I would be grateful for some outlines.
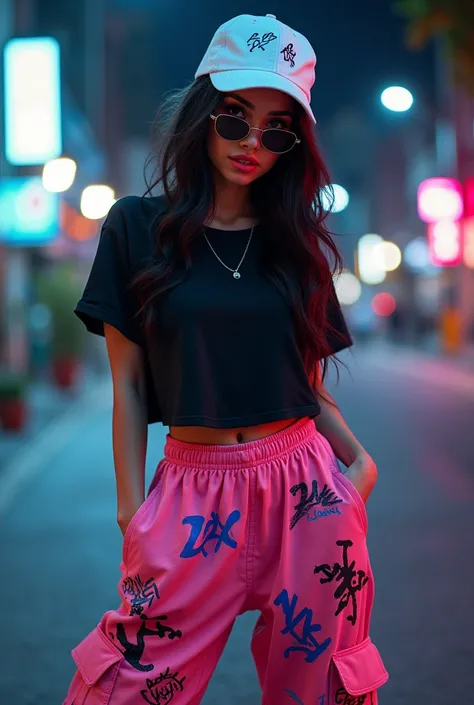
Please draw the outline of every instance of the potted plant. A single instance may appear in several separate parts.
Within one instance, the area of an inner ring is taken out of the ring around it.
[[[51,370],[54,381],[62,388],[71,388],[75,386],[80,367],[85,338],[80,321],[75,317],[73,310],[81,294],[81,288],[76,280],[74,271],[66,265],[56,265],[53,270],[39,275],[37,283],[37,291],[39,300],[49,308],[51,315]]]
[[[22,430],[26,422],[27,416],[27,406],[25,398],[25,391],[27,387],[27,380],[25,376],[14,372],[0,372],[0,423],[3,428],[7,430],[18,431]]]

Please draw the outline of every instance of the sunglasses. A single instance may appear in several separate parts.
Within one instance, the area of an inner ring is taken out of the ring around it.
[[[252,129],[257,130],[261,132],[261,145],[268,151],[278,154],[282,154],[291,150],[295,145],[301,143],[296,134],[288,130],[276,128],[262,129],[250,126],[248,122],[242,118],[225,114],[214,115],[209,115],[214,121],[215,130],[218,135],[224,139],[230,141],[241,141],[247,137]]]

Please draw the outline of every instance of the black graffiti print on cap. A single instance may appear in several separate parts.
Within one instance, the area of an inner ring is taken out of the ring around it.
[[[268,32],[263,34],[261,38],[259,37],[258,33],[254,33],[247,41],[247,45],[250,46],[250,54],[256,47],[264,51],[266,45],[278,38],[273,32]]]
[[[175,694],[184,690],[183,686],[186,676],[179,679],[177,673],[171,673],[169,667],[155,679],[146,679],[147,690],[140,690],[143,699],[150,705],[167,705],[172,702]]]
[[[325,484],[319,493],[318,486],[318,481],[312,480],[312,491],[310,496],[308,496],[308,485],[305,483],[300,483],[290,488],[290,492],[294,497],[298,491],[301,493],[301,501],[293,507],[296,511],[290,522],[290,530],[294,528],[299,520],[310,511],[313,507],[320,506],[325,507],[334,505],[344,501],[338,497],[334,491]]]
[[[296,53],[293,48],[293,45],[294,44],[290,43],[279,53],[283,54],[283,57],[285,61],[290,63],[291,68],[295,67],[294,58],[296,57]]]
[[[147,672],[154,669],[154,664],[142,664],[140,661],[143,655],[145,647],[145,636],[154,636],[163,639],[167,635],[170,640],[182,637],[182,632],[160,623],[168,619],[168,616],[159,616],[153,620],[155,623],[155,629],[151,629],[147,627],[145,619],[141,623],[136,635],[136,643],[129,641],[126,635],[124,623],[118,623],[116,632],[118,641],[124,650],[123,655],[126,661],[135,669],[143,672]]]
[[[322,573],[326,576],[320,579],[321,584],[329,583],[334,581],[340,583],[334,593],[334,597],[339,600],[335,615],[337,616],[348,607],[352,608],[351,613],[347,616],[347,620],[354,626],[356,623],[358,614],[356,594],[361,591],[368,582],[369,578],[363,570],[355,570],[355,560],[349,564],[348,559],[348,550],[354,543],[349,540],[336,541],[336,545],[341,546],[343,555],[342,564],[335,562],[332,567],[328,564],[323,564],[315,567],[314,574]]]
[[[335,700],[336,705],[372,705],[373,700],[372,697],[372,693],[368,694],[364,694],[359,696],[353,696],[348,693],[344,688],[339,688],[336,693]],[[367,701],[367,696],[370,695],[370,701]]]
[[[143,582],[138,574],[134,578],[128,577],[122,581],[122,589],[125,599],[130,602],[131,607],[130,616],[143,614],[145,606],[151,608],[155,599],[160,599],[159,591],[154,578],[150,577],[147,581]]]

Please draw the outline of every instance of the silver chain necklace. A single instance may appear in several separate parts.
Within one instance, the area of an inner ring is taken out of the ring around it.
[[[252,226],[248,242],[243,255],[239,263],[235,269],[228,267],[221,259],[217,254],[209,241],[205,232],[204,231],[204,236],[209,246],[213,253],[222,265],[228,270],[232,272],[235,279],[240,279],[241,275],[238,271],[242,264],[247,253],[250,244],[254,229],[254,226]]]

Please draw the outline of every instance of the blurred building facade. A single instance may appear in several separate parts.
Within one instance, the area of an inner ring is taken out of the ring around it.
[[[35,304],[35,294],[32,284],[35,272],[45,260],[59,261],[64,260],[76,261],[79,269],[82,261],[92,255],[87,243],[81,243],[71,238],[67,223],[71,224],[71,214],[77,221],[81,219],[79,212],[81,193],[87,184],[103,182],[107,175],[107,161],[101,135],[101,108],[97,109],[92,92],[80,89],[89,86],[85,76],[90,46],[87,41],[87,26],[94,24],[85,14],[85,6],[81,3],[62,4],[43,0],[3,0],[0,4],[0,28],[2,45],[12,38],[43,36],[57,38],[61,48],[61,102],[63,155],[74,159],[78,166],[75,182],[67,192],[61,195],[56,238],[53,245],[40,247],[17,245],[6,231],[2,234],[1,229],[7,225],[0,223],[0,366],[27,373],[30,361],[29,356],[28,323],[29,309]],[[0,178],[7,179],[38,177],[43,172],[40,166],[14,166],[7,162],[4,151],[4,125],[1,121]],[[96,11],[94,17],[99,29],[93,32],[103,32],[103,26],[100,22],[100,1],[94,3]],[[66,211],[70,219],[63,218]]]
[[[456,178],[462,182],[474,175],[474,100],[453,82],[449,64],[438,48],[435,54],[437,90],[434,95],[426,95],[419,89],[413,109],[404,114],[347,109],[343,108],[323,130],[322,137],[335,181],[342,184],[350,192],[351,202],[346,210],[331,217],[332,230],[343,235],[338,240],[348,267],[356,268],[355,252],[358,240],[364,233],[377,233],[385,239],[395,242],[402,251],[414,240],[427,240],[426,225],[420,219],[417,208],[417,193],[419,185],[426,179],[439,176]],[[454,302],[460,317],[461,336],[465,344],[474,345],[474,271],[463,264],[455,267],[435,268],[429,266],[413,269],[404,262],[397,270],[388,274],[386,280],[380,285],[364,287],[363,306],[368,308],[372,296],[382,291],[392,293],[398,304],[397,320],[402,321],[408,339],[414,341],[422,328],[433,331],[439,323],[436,319],[442,312],[443,307]]]

